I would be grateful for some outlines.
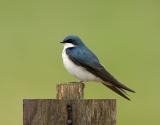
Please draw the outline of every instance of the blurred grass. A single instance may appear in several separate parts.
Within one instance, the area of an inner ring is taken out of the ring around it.
[[[138,0],[106,1],[102,0],[98,1],[75,1],[71,0],[65,1],[48,0],[44,1],[40,0],[30,0],[26,1],[14,0],[15,1],[7,0],[1,0],[0,3],[0,99],[0,124],[10,125],[8,124],[17,125],[22,124],[22,99],[27,98],[55,98],[56,93],[55,88],[56,84],[61,82],[74,81],[75,79],[67,73],[63,67],[61,56],[62,47],[59,43],[67,34],[78,34],[85,42],[97,55],[108,70],[120,80],[132,88],[136,90],[137,94],[130,94],[133,101],[129,102],[123,99],[104,87],[104,86],[97,83],[87,83],[85,91],[85,98],[118,98],[118,117],[117,115],[118,125],[133,125],[142,124],[140,125],[160,124],[159,115],[160,117],[160,109],[159,90],[160,86],[159,82],[160,66],[160,14],[160,2],[155,0]]]

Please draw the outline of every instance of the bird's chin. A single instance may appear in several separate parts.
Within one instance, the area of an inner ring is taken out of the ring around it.
[[[70,43],[64,43],[64,48],[69,48],[74,47],[76,46]]]

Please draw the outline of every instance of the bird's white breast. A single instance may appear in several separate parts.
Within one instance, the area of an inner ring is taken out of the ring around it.
[[[69,47],[75,47],[71,44],[67,43],[65,46],[64,44],[64,48],[62,53],[62,57],[64,65],[68,72],[74,76],[81,81],[95,81],[99,80],[96,76],[89,72],[84,68],[75,64],[75,63],[71,61],[66,53],[66,49]]]

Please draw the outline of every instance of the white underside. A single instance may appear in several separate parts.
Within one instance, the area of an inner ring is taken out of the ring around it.
[[[62,57],[64,65],[67,70],[71,75],[75,76],[78,80],[86,82],[87,81],[99,81],[100,79],[91,73],[89,72],[84,68],[80,66],[78,66],[71,61],[66,53],[66,49],[69,47],[71,47],[75,46],[69,43],[66,43],[64,46],[63,52],[62,53]]]

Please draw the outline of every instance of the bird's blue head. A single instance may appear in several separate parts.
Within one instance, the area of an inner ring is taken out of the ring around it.
[[[84,46],[84,44],[80,38],[78,36],[74,35],[69,35],[68,37],[67,35],[61,43],[65,43],[63,44],[68,43],[73,44],[75,46]]]

